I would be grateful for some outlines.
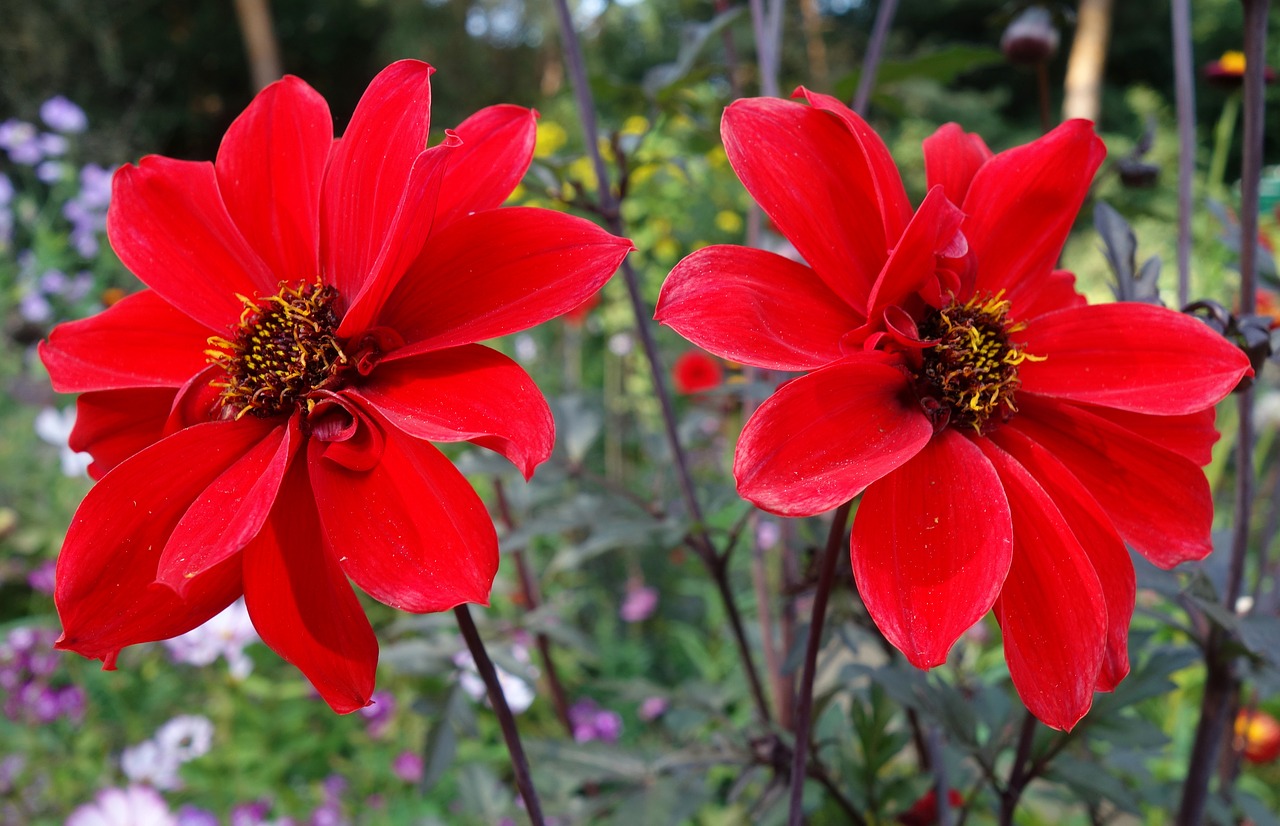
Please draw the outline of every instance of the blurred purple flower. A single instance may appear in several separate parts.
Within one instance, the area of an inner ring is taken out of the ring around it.
[[[366,720],[366,730],[370,737],[377,738],[384,733],[390,724],[397,708],[397,703],[395,697],[391,692],[383,690],[375,690],[371,696],[369,705],[360,709],[359,714]]]
[[[651,696],[642,701],[637,711],[637,715],[642,721],[649,722],[654,720],[665,714],[669,707],[669,703],[666,698],[658,696]]]
[[[36,172],[37,178],[43,182],[51,185],[60,181],[63,177],[66,166],[60,161],[42,161],[37,167]]]
[[[619,611],[619,615],[622,620],[629,623],[640,622],[649,618],[654,612],[658,603],[658,594],[657,590],[649,586],[642,585],[637,579],[628,583],[626,594]]]
[[[28,322],[35,324],[39,324],[49,321],[54,313],[52,307],[43,294],[33,290],[24,294],[19,301],[18,310],[22,318]]]
[[[569,709],[569,717],[575,741],[580,743],[598,740],[611,743],[617,741],[623,729],[621,716],[609,709],[601,709],[591,698],[576,701]]]
[[[62,297],[69,302],[78,302],[85,298],[94,289],[94,277],[92,271],[82,270],[72,277],[62,293]]]
[[[246,678],[252,671],[252,660],[243,652],[246,647],[260,639],[252,623],[242,597],[204,624],[185,634],[163,641],[173,661],[199,666],[211,665],[221,655],[227,662],[231,675],[237,680]]]
[[[60,157],[66,153],[69,147],[69,143],[66,138],[61,135],[50,133],[41,133],[37,138],[38,145],[41,152],[44,157],[51,158]]]
[[[184,804],[177,812],[176,826],[220,826],[219,819],[214,813],[194,806],[190,804]]]
[[[416,783],[421,781],[425,770],[423,758],[414,751],[403,751],[392,761],[392,771],[399,778],[408,783]]]
[[[110,788],[100,791],[93,802],[77,807],[66,821],[65,826],[177,826],[177,822],[164,799],[153,789],[143,786],[131,786],[124,789]]]
[[[66,288],[68,283],[67,276],[62,271],[55,269],[51,269],[44,272],[40,277],[38,283],[40,290],[47,295],[61,295]]]
[[[88,118],[82,109],[64,96],[57,95],[43,102],[40,108],[40,116],[43,122],[50,128],[63,133],[73,134],[84,132],[88,125]]]
[[[777,521],[763,517],[759,519],[756,530],[756,541],[761,550],[768,551],[775,547],[781,539],[781,526]]]
[[[56,565],[55,560],[44,560],[28,573],[27,582],[33,590],[46,595],[52,595],[54,590]]]
[[[25,165],[36,165],[43,157],[39,144],[38,131],[34,125],[15,119],[8,119],[0,124],[0,149],[6,150],[13,162]]]
[[[11,180],[5,175],[0,172],[0,206],[5,206],[12,202],[15,191]]]

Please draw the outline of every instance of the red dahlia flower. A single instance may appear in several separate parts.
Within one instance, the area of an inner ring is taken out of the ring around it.
[[[263,641],[304,672],[333,709],[346,713],[369,703],[378,644],[348,579],[385,604],[415,612],[441,611],[469,601],[486,604],[499,559],[495,531],[479,496],[432,442],[470,441],[505,454],[527,477],[551,452],[554,434],[548,406],[529,376],[509,358],[474,342],[528,328],[581,303],[607,280],[631,245],[580,219],[540,209],[498,208],[526,172],[534,148],[535,112],[507,105],[482,109],[429,149],[430,66],[405,60],[388,67],[369,85],[342,139],[334,140],[327,102],[301,80],[290,76],[264,89],[227,131],[214,164],[148,157],[115,173],[108,234],[120,259],[149,287],[93,318],[59,326],[39,349],[57,391],[81,393],[71,445],[94,456],[93,475],[101,480],[74,515],[58,565],[55,598],[64,630],[59,646],[113,664],[122,646],[184,634],[243,594]]]
[[[719,362],[699,350],[689,350],[677,357],[672,366],[672,377],[675,388],[679,393],[688,395],[698,393],[718,387],[723,382],[723,369]]]
[[[1136,591],[1125,541],[1164,568],[1208,554],[1212,504],[1202,466],[1216,437],[1212,409],[1250,370],[1244,355],[1193,317],[1138,303],[1088,306],[1070,275],[1054,266],[1105,149],[1088,122],[1070,121],[1033,143],[993,156],[980,138],[947,124],[924,142],[929,192],[914,214],[887,148],[864,121],[831,97],[800,90],[811,106],[774,99],[742,100],[727,108],[721,127],[727,154],[742,182],[809,265],[756,249],[709,246],[680,261],[663,286],[656,316],[696,344],[724,358],[775,370],[808,372],[780,387],[747,422],[736,449],[734,472],[740,494],[765,510],[787,516],[818,515],[864,492],[852,530],[852,568],[868,610],[888,639],[919,667],[939,666],[960,634],[993,608],[1002,628],[1011,677],[1026,706],[1048,725],[1068,729],[1088,710],[1094,690],[1111,690],[1128,672],[1126,641]]]

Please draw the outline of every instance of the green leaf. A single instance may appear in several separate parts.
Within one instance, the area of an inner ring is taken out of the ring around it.
[[[967,45],[957,45],[905,59],[882,61],[876,75],[876,84],[882,87],[909,79],[928,79],[946,85],[965,72],[1002,62],[1004,58],[1001,52],[997,49]],[[860,79],[861,68],[837,81],[835,85],[836,96],[845,100],[852,98]]]

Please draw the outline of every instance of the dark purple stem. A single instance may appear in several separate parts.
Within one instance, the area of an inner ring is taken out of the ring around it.
[[[834,514],[821,562],[820,576],[815,593],[808,633],[802,678],[796,705],[795,743],[792,767],[788,826],[803,826],[803,794],[812,725],[813,688],[827,605],[841,548],[844,544],[844,534],[852,502],[847,502],[839,507]]]
[[[1029,770],[1031,753],[1037,721],[1035,717],[1028,711],[1024,718],[1007,784],[1001,795],[999,820],[1000,826],[1011,826],[1016,808],[1027,785],[1034,777]]]
[[[853,110],[860,115],[865,115],[870,96],[874,86],[883,51],[883,47],[896,12],[898,0],[881,0],[877,12],[858,84],[852,105]]]
[[[1194,72],[1192,62],[1190,23],[1190,0],[1172,0],[1172,35],[1174,55],[1176,105],[1179,141],[1178,180],[1178,219],[1177,264],[1178,268],[1177,307],[1185,307],[1190,301],[1190,258],[1196,137],[1195,131]]]
[[[680,490],[691,519],[690,544],[716,581],[742,661],[758,716],[762,722],[770,723],[771,713],[728,579],[728,559],[717,551],[707,532],[705,521],[693,484],[687,457],[679,438],[676,418],[662,363],[649,323],[651,312],[647,309],[640,289],[638,277],[628,258],[623,260],[621,267],[636,322],[636,328],[649,365],[655,393],[659,400],[668,444],[673,456]],[[566,0],[555,0],[564,56],[584,133],[584,143],[599,182],[598,195],[600,210],[610,230],[619,237],[625,234],[617,200],[610,186],[609,170],[599,150],[594,100],[588,81],[582,50]]]
[[[504,696],[494,665],[490,659],[467,606],[463,604],[454,609],[457,622],[474,660],[478,671],[486,687],[488,698],[498,720],[506,743],[518,790],[533,826],[545,826],[539,798],[533,784],[529,767],[513,716]]]

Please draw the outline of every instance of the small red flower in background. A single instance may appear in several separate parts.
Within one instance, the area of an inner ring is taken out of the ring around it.
[[[1259,764],[1268,763],[1280,757],[1280,722],[1263,710],[1240,711],[1234,725],[1235,736],[1245,759],[1252,763]]]
[[[723,380],[723,368],[717,360],[700,351],[690,349],[677,357],[672,367],[672,376],[675,389],[682,394],[693,394],[719,387]]]
[[[600,303],[600,296],[598,292],[588,297],[586,301],[564,313],[562,317],[564,322],[568,325],[574,327],[582,327],[585,323],[590,314]]]
[[[57,391],[81,393],[71,445],[93,454],[96,484],[73,518],[59,561],[55,597],[64,632],[58,646],[113,665],[121,647],[180,635],[210,618],[242,594],[262,640],[304,673],[334,710],[348,712],[367,705],[373,688],[378,643],[348,580],[387,605],[415,612],[441,611],[468,602],[486,603],[499,560],[496,535],[483,503],[466,480],[431,442],[468,441],[503,453],[527,476],[550,454],[555,431],[547,403],[522,367],[476,342],[524,329],[579,305],[608,279],[632,245],[581,219],[537,208],[498,208],[524,175],[534,148],[535,113],[506,104],[482,109],[429,149],[430,66],[402,60],[373,79],[341,140],[334,140],[328,104],[303,81],[290,76],[264,89],[229,128],[213,165],[152,156],[115,173],[107,233],[118,256],[149,287],[90,319],[59,326],[39,349]]]
[[[906,826],[934,826],[938,821],[938,807],[936,790],[930,789],[905,812],[897,817],[897,822]],[[949,789],[947,797],[950,807],[954,810],[961,808],[964,804],[963,796],[956,789]]]
[[[1246,57],[1242,51],[1226,51],[1218,60],[1210,62],[1203,67],[1203,74],[1206,80],[1212,84],[1226,88],[1237,88],[1242,85],[1246,67]],[[1275,82],[1277,75],[1274,69],[1266,65],[1264,69],[1264,82],[1269,84]]]
[[[1128,673],[1127,634],[1136,594],[1125,541],[1163,568],[1208,555],[1212,504],[1204,473],[1216,435],[1213,407],[1251,370],[1245,355],[1195,318],[1141,303],[1088,306],[1070,273],[1053,268],[1105,150],[1087,121],[1069,121],[1037,141],[993,156],[981,139],[948,124],[924,142],[929,193],[914,213],[886,146],[864,121],[834,98],[800,89],[810,106],[768,98],[737,101],[725,113],[721,131],[730,162],[749,191],[808,265],[764,251],[725,245],[705,247],[678,263],[663,286],[656,317],[704,349],[727,359],[774,370],[806,372],[778,389],[747,422],[736,447],[734,472],[740,494],[765,510],[785,516],[814,516],[863,494],[852,529],[852,567],[865,605],[887,638],[920,668],[942,665],[958,636],[994,607],[1014,685],[1026,706],[1046,724],[1066,730],[1091,706],[1093,691],[1111,689]]]

